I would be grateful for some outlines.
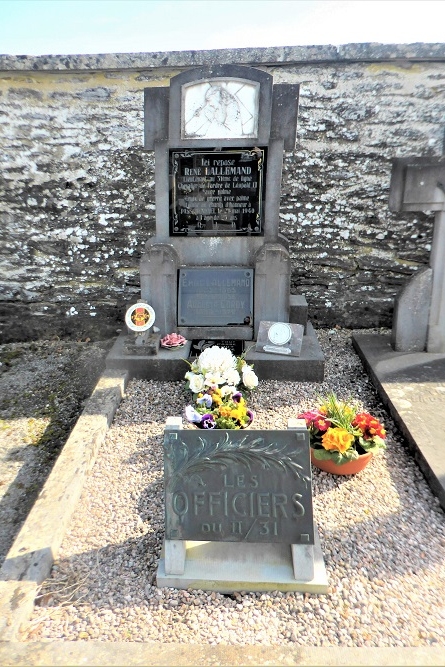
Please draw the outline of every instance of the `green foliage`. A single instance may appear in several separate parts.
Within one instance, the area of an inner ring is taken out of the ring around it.
[[[343,453],[338,451],[326,450],[322,448],[313,448],[312,450],[314,458],[318,460],[331,460],[338,465],[344,464],[352,460],[355,460],[360,456],[356,449],[352,448]]]
[[[376,455],[380,449],[387,447],[384,440],[385,431],[382,424],[372,415],[361,408],[358,402],[351,399],[344,401],[339,400],[334,393],[330,392],[326,397],[319,397],[320,403],[319,407],[302,414],[299,418],[304,418],[310,434],[310,443],[314,458],[318,460],[331,460],[336,464],[341,465],[356,459],[362,454],[368,452]]]
[[[347,402],[340,401],[332,391],[324,398],[322,407],[326,409],[326,413],[330,422],[336,426],[344,429],[351,433],[355,433],[355,429],[352,427],[351,423],[358,409],[358,408],[352,399]]]
[[[23,354],[23,351],[19,349],[5,349],[0,356],[0,362],[2,365],[9,366],[13,360],[19,357]]]

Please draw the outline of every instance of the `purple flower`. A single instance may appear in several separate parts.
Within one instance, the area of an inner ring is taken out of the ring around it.
[[[246,412],[249,419],[248,425],[252,423],[254,416],[254,412],[249,409],[247,409]]]
[[[186,406],[185,411],[186,418],[189,422],[196,423],[200,423],[202,418],[200,414],[190,405]]]
[[[232,395],[232,399],[235,403],[239,403],[241,398],[242,398],[242,394],[241,392],[237,392]]]
[[[201,427],[205,429],[212,429],[216,428],[216,423],[212,414],[208,413],[204,415],[203,414],[201,421]]]
[[[208,394],[204,394],[201,398],[197,398],[196,402],[200,405],[205,405],[205,407],[210,408],[212,404],[212,397]]]

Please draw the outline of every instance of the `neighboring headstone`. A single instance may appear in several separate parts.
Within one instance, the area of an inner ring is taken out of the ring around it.
[[[273,322],[261,321],[255,351],[260,352],[299,357],[301,351],[304,329],[303,325],[280,322]]]
[[[428,338],[428,323],[432,289],[432,270],[429,266],[416,273],[396,299],[393,318],[391,338],[391,344],[394,350],[411,353],[425,351]]]
[[[425,272],[419,279],[415,276],[411,279],[414,283],[412,287],[408,284],[396,305],[396,316],[393,323],[392,343],[396,350],[409,352],[418,351],[426,329],[426,343],[422,349],[432,353],[445,353],[445,169],[445,157],[435,158],[411,158],[394,159],[391,178],[389,204],[392,211],[435,211],[435,219],[430,260],[430,273]],[[415,296],[416,285],[420,286],[424,296],[428,298],[428,302],[419,307],[418,301],[422,296]]]

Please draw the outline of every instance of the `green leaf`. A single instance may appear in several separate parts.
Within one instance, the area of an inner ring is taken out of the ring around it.
[[[338,465],[341,465],[347,462],[348,459],[338,451],[334,451],[332,454],[332,461]]]
[[[350,461],[358,459],[359,455],[357,451],[353,448],[348,449],[345,453],[344,451],[343,457],[346,463],[346,461]]]
[[[324,449],[312,449],[313,455],[315,459],[320,460],[330,460],[333,458],[331,452],[328,451]]]
[[[380,449],[380,447],[376,446],[372,446],[372,445],[371,441],[369,445],[365,448],[367,453],[375,454],[379,453]]]
[[[362,438],[360,438],[360,445],[366,452],[370,452],[374,454],[377,454],[381,448],[386,448],[386,445],[383,439],[378,436],[374,436],[373,440],[365,440]]]

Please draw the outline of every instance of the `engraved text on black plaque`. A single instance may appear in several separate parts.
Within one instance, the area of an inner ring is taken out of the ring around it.
[[[170,235],[263,235],[263,208],[265,177],[265,149],[237,149],[220,151],[170,150],[170,176],[171,180],[170,199]]]

